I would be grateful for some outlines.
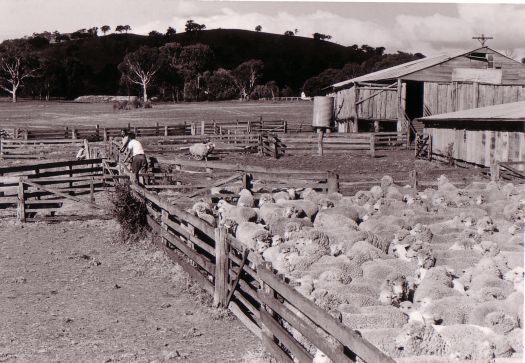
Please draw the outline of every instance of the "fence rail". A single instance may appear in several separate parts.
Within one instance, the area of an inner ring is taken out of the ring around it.
[[[329,314],[302,296],[272,271],[271,266],[263,262],[261,257],[227,232],[225,228],[216,228],[204,221],[163,200],[160,196],[134,183],[130,185],[135,194],[146,202],[148,213],[148,223],[159,235],[155,242],[161,248],[191,276],[199,283],[202,288],[213,296],[215,305],[229,308],[245,326],[263,341],[263,345],[280,361],[292,362],[295,357],[301,362],[311,361],[312,355],[303,344],[294,337],[287,326],[293,327],[313,346],[318,348],[337,362],[354,362],[357,355],[366,362],[395,362],[353,331],[343,325]]]

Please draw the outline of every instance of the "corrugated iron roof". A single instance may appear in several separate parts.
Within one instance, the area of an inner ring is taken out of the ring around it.
[[[407,75],[439,64],[447,61],[451,59],[483,49],[489,49],[495,52],[493,49],[486,47],[478,48],[468,51],[462,51],[450,55],[443,54],[432,57],[420,59],[371,73],[348,80],[337,83],[332,85],[331,88],[335,89],[350,85],[356,82],[364,82],[385,81],[397,79]]]
[[[435,115],[419,118],[418,120],[423,122],[438,121],[451,121],[456,120],[461,121],[465,120],[486,121],[525,121],[525,101],[508,103],[484,107]]]

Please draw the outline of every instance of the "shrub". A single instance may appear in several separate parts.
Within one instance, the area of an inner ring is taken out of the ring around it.
[[[123,184],[115,184],[115,190],[111,197],[112,206],[111,211],[113,216],[121,226],[120,236],[123,241],[128,241],[142,238],[147,229],[147,218],[146,220],[147,211],[145,202],[134,196],[129,185]]]

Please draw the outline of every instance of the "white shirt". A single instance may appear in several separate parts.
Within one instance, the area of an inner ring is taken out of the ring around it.
[[[144,155],[144,150],[142,144],[138,141],[134,139],[133,139],[128,142],[127,148],[131,153],[132,156],[141,155],[141,154]]]
[[[122,147],[126,146],[126,145],[128,141],[128,136],[124,136],[122,139]]]

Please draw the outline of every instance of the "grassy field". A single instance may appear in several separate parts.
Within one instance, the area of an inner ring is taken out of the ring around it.
[[[311,125],[312,119],[313,103],[308,101],[288,102],[243,102],[239,101],[165,104],[157,104],[151,109],[113,110],[112,104],[104,103],[96,104],[65,102],[53,102],[21,101],[15,104],[3,101],[0,104],[0,127],[42,127],[76,125],[94,125],[98,124],[102,127],[133,125],[154,126],[157,122],[162,125],[209,121],[225,122],[255,120],[262,116],[264,120],[284,119],[291,125]]]

